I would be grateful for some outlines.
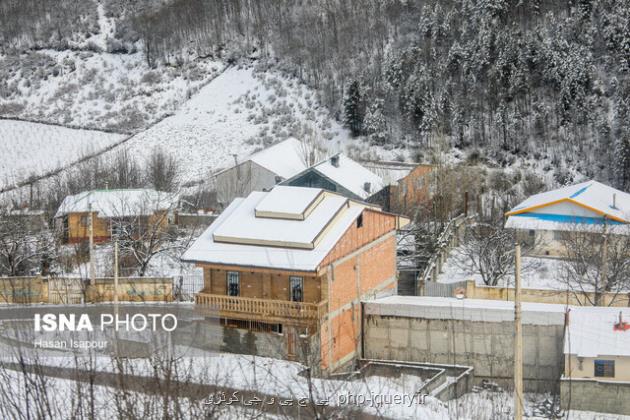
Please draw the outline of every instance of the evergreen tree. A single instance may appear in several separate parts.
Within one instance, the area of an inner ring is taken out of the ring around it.
[[[624,191],[630,191],[630,137],[625,137],[618,140],[615,154],[617,160],[615,168],[617,184],[620,189]]]
[[[387,142],[388,132],[387,122],[383,113],[383,99],[376,99],[368,108],[364,119],[365,131],[372,143],[382,145]]]
[[[364,116],[362,98],[358,81],[353,81],[348,88],[346,96],[344,100],[344,111],[345,115],[344,122],[346,126],[351,130],[353,136],[358,136],[362,133]]]

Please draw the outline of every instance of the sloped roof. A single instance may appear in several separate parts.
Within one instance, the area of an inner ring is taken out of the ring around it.
[[[565,337],[564,354],[573,354],[579,357],[618,356],[630,356],[630,330],[616,331],[613,326],[619,321],[619,315],[621,311],[623,321],[630,322],[630,308],[602,307],[572,307],[569,316],[569,326]]]
[[[313,166],[312,169],[318,172],[335,183],[343,187],[354,194],[361,199],[365,199],[385,187],[385,183],[382,178],[342,153],[340,153],[334,156],[338,157],[338,166],[332,165],[332,158],[329,158]],[[370,192],[364,189],[366,183],[370,183]]]
[[[251,155],[245,160],[250,160],[285,179],[287,179],[302,171],[307,167],[304,157],[304,147],[300,141],[294,138],[290,138]]]
[[[148,189],[116,189],[112,190],[100,190],[86,191],[75,195],[67,196],[62,203],[55,215],[55,218],[64,216],[70,213],[79,213],[88,212],[91,204],[92,210],[96,212],[99,216],[108,218],[115,217],[147,216],[153,214],[157,211],[171,209],[177,202],[178,196],[175,194]]]
[[[251,192],[247,198],[239,198],[233,201],[215,221],[193,244],[183,255],[182,260],[190,262],[257,267],[299,271],[316,271],[322,261],[334,247],[341,237],[366,207],[336,194],[317,189],[298,187],[276,187],[275,197],[280,204],[289,202],[294,194],[311,194],[314,190],[323,195],[323,199],[315,204],[315,208],[302,221],[294,218],[262,217],[256,215],[257,206],[262,205],[271,192]],[[279,208],[274,208],[278,213],[282,213]]]
[[[586,230],[592,229],[605,222],[610,225],[624,225],[630,223],[630,194],[621,191],[596,181],[589,181],[534,195],[530,197],[505,214],[509,217],[506,224],[507,228],[530,229],[567,230],[567,225],[580,225]]]

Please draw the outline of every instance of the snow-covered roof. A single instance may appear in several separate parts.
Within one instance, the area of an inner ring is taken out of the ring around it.
[[[624,192],[595,181],[588,181],[583,183],[533,195],[505,214],[509,217],[506,224],[507,228],[545,230],[571,230],[578,226],[580,230],[590,231],[595,230],[604,223],[611,226],[620,225],[626,225],[630,223],[630,194]]]
[[[368,169],[377,175],[381,177],[386,185],[396,185],[398,181],[407,176],[411,171],[417,167],[417,164],[413,163],[382,161],[361,161],[361,165]]]
[[[182,260],[190,262],[257,267],[299,271],[316,271],[322,261],[356,219],[366,206],[336,194],[317,189],[298,187],[277,187],[271,192],[251,192],[247,198],[236,198],[203,234],[194,243],[183,255]],[[322,196],[313,209],[302,221],[294,218],[263,217],[255,215],[259,204],[263,208],[268,205],[267,198],[273,197],[278,205],[273,210],[277,213],[282,213],[282,203],[287,204],[287,212],[295,211],[289,203],[293,194],[303,203],[303,198],[309,196],[314,191]]]
[[[314,209],[318,203],[324,196],[323,190],[310,188],[292,188],[288,190],[286,186],[276,186],[266,197],[259,202],[255,209],[256,216],[262,217],[304,220]]]
[[[250,160],[285,179],[287,179],[304,170],[307,166],[304,157],[305,152],[304,145],[298,140],[294,138],[290,138],[251,155],[245,160]]]
[[[385,183],[383,179],[363,166],[342,153],[339,153],[309,168],[318,172],[322,175],[351,192],[361,199],[365,199],[385,187]],[[369,192],[365,188],[367,183],[369,183]],[[336,158],[336,164],[332,163]]]
[[[602,307],[572,307],[569,316],[569,327],[565,335],[564,354],[571,354],[581,357],[616,356],[630,356],[630,330],[615,330],[614,326],[619,320],[619,314],[622,313],[623,322],[630,322],[630,308]]]
[[[87,191],[66,197],[57,211],[55,217],[61,217],[71,213],[81,213],[88,212],[91,204],[92,211],[97,212],[98,216],[107,218],[116,217],[147,216],[153,214],[157,211],[171,209],[177,202],[178,198],[176,194],[148,189],[115,189],[111,190],[99,190]]]

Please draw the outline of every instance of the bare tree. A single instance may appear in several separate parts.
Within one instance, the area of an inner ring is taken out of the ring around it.
[[[174,191],[177,185],[180,168],[178,161],[175,157],[164,152],[161,148],[154,149],[149,157],[145,171],[148,185],[159,191]]]
[[[117,240],[120,246],[121,257],[130,261],[139,276],[144,276],[152,260],[159,255],[169,253],[180,253],[186,249],[196,235],[196,229],[179,232],[172,224],[173,213],[178,203],[178,195],[169,193],[157,192],[157,194],[146,193],[133,202],[124,201],[126,196],[122,195],[120,201],[113,210],[115,215],[111,220],[112,239]]]
[[[6,209],[0,209],[0,275],[5,275],[14,276],[23,275],[41,266],[42,261],[47,255],[50,256],[54,249],[51,235],[47,231],[31,225],[27,218],[22,217],[15,215],[13,211]]]
[[[604,304],[603,295],[609,292],[617,293],[630,287],[630,239],[625,228],[617,225],[610,226],[604,223],[599,227],[588,229],[576,225],[559,234],[561,250],[563,254],[563,263],[561,267],[561,275],[569,290],[582,295],[591,305],[600,306]],[[617,232],[616,228],[622,228]]]
[[[479,274],[486,285],[495,286],[508,275],[512,272],[514,264],[514,238],[513,233],[500,227],[491,224],[483,223],[478,223],[467,227],[464,237],[463,244],[458,248],[457,253],[463,258],[459,263]]]
[[[320,161],[323,157],[325,153],[323,141],[321,134],[314,125],[304,124],[302,131],[302,137],[300,140],[300,156],[304,164],[308,167],[312,166]]]

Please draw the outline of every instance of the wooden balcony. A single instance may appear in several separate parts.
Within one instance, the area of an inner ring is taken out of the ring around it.
[[[278,300],[273,300],[257,298],[250,298],[211,294],[201,292],[195,295],[195,301],[197,305],[205,306],[218,310],[220,317],[264,322],[271,323],[278,323],[298,325],[310,325],[315,324],[325,315],[327,307],[327,301],[317,303],[308,303]]]

